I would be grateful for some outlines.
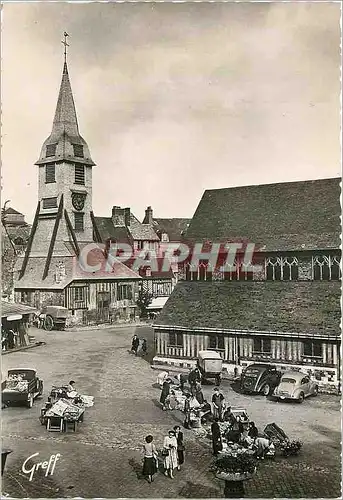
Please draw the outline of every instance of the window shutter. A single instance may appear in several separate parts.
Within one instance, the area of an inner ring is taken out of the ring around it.
[[[52,197],[50,198],[44,198],[43,201],[43,209],[48,209],[57,208],[57,197]]]
[[[45,170],[45,183],[54,183],[56,182],[55,171],[55,164],[47,164]]]
[[[75,165],[75,184],[81,185],[85,185],[85,169],[84,165]]]
[[[84,229],[84,214],[82,213],[74,213],[74,227],[75,231],[83,231]]]

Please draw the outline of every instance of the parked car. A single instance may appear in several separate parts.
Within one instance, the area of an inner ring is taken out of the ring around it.
[[[28,408],[32,408],[34,399],[42,395],[43,393],[43,381],[37,377],[36,369],[13,369],[8,371],[8,375],[3,388],[2,389],[2,402],[5,406],[9,406],[12,403],[18,403],[25,404]]]
[[[223,361],[219,353],[215,351],[199,351],[198,355],[197,366],[198,367],[202,377],[204,379],[214,378],[216,380],[216,384],[220,385],[221,381],[222,367]]]
[[[304,398],[312,395],[315,396],[318,394],[318,385],[316,381],[311,380],[309,376],[303,372],[297,371],[286,371],[282,376],[279,384],[276,388],[273,395],[278,399],[285,400],[295,400],[302,404]]]
[[[259,363],[253,363],[245,368],[241,374],[240,389],[242,393],[260,393],[266,396],[272,394],[275,388],[279,383],[281,376],[281,372],[277,370],[276,365]]]

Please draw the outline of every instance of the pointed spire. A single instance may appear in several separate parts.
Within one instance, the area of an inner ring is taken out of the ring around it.
[[[64,132],[71,136],[78,136],[79,132],[77,119],[75,106],[66,61],[64,64],[61,84],[53,124],[52,135],[54,136]]]
[[[62,77],[52,129],[51,133],[44,143],[41,152],[40,157],[36,164],[37,165],[58,160],[67,160],[73,162],[77,162],[92,166],[96,165],[91,158],[87,143],[82,137],[79,132],[78,124],[75,106],[71,87],[66,59],[67,53],[67,46],[69,46],[66,41],[68,34],[64,33],[65,40],[62,42],[64,46],[64,61]]]

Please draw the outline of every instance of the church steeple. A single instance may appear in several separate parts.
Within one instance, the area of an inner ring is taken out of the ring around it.
[[[35,163],[39,165],[59,161],[69,161],[90,166],[96,165],[91,158],[88,146],[86,142],[79,133],[76,111],[70,82],[65,51],[65,58],[62,77],[52,129],[50,136],[44,141],[39,160]]]
[[[61,84],[56,108],[51,136],[58,138],[58,137],[64,132],[71,137],[79,137],[79,132],[77,119],[74,101],[68,73],[67,63],[65,61],[64,65]]]

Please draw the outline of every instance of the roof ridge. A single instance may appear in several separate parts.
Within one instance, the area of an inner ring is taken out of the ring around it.
[[[338,181],[342,182],[342,179],[339,177],[329,177],[331,178],[309,179],[307,180],[289,181],[278,182],[265,184],[252,184],[235,186],[219,188],[205,189],[204,194],[207,192],[221,191],[237,189],[242,189],[251,187],[255,187],[276,186],[283,185],[300,184],[311,183],[315,182],[340,180]]]

